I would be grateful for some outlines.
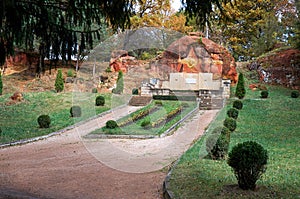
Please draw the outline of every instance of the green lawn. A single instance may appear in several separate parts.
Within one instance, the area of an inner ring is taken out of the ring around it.
[[[170,182],[171,191],[175,194],[176,198],[276,198],[300,198],[300,135],[300,98],[294,99],[290,97],[291,90],[280,87],[268,86],[269,92],[269,99],[260,99],[260,91],[253,91],[247,90],[246,98],[243,100],[244,108],[240,111],[236,131],[231,134],[231,139],[230,148],[239,143],[250,140],[256,141],[269,151],[269,159],[266,172],[257,184],[259,188],[255,191],[243,191],[236,187],[237,181],[231,169],[225,161],[215,161],[203,158],[206,154],[205,147],[205,137],[210,134],[213,128],[221,125],[225,117],[226,110],[232,106],[231,102],[221,111],[216,119],[210,126],[205,135],[181,157],[178,163],[173,170]]]
[[[110,130],[112,129],[101,128],[91,133],[94,134],[107,134],[130,135],[160,135],[173,125],[183,117],[190,112],[196,107],[196,102],[191,102],[171,101],[165,100],[161,101],[163,105],[156,105],[157,101],[153,100],[150,104],[143,108],[127,116],[116,121],[119,124],[124,123],[124,121],[132,121],[132,116],[139,115],[142,111],[152,109],[150,108],[156,107],[157,109],[150,114],[134,122],[129,125],[122,126],[121,128]],[[164,123],[160,126],[155,128],[154,127],[148,128],[143,128],[141,125],[143,121],[148,120],[152,123],[154,123],[161,119],[165,117],[172,111],[177,108],[178,108],[183,104],[184,104],[182,112],[177,115],[170,122]]]
[[[57,93],[49,91],[50,92],[44,92],[24,93],[24,101],[11,106],[5,105],[11,99],[9,99],[12,94],[7,94],[0,97],[0,126],[2,130],[2,134],[0,137],[0,143],[6,143],[28,138],[44,135],[64,128],[73,124],[91,117],[108,110],[113,106],[120,105],[120,100],[116,97],[112,98],[112,94],[104,94],[106,101],[105,106],[99,107],[95,107],[95,97],[101,94],[87,93]],[[37,122],[38,115],[47,114],[51,117],[51,125],[49,129],[40,129]],[[70,107],[73,105],[79,105],[82,109],[82,116],[79,118],[70,118]]]

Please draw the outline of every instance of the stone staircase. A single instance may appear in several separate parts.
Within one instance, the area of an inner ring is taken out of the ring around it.
[[[144,106],[150,103],[152,99],[152,96],[141,96],[135,95],[137,96],[132,96],[129,102],[129,105],[134,106]]]
[[[211,91],[201,91],[200,94],[200,98],[199,109],[202,110],[210,110],[219,109],[223,108],[224,104],[224,100],[221,95],[218,94],[220,93],[216,93]]]

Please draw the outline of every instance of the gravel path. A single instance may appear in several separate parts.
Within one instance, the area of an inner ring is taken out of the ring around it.
[[[126,106],[111,113],[90,121],[60,135],[36,142],[24,145],[0,149],[0,198],[77,198],[132,199],[137,198],[150,199],[161,198],[162,193],[161,189],[164,178],[166,174],[166,170],[161,170],[179,157],[191,144],[196,139],[201,136],[205,129],[218,112],[217,110],[198,112],[192,117],[187,120],[173,135],[162,138],[149,139],[145,140],[136,140],[114,139],[100,140],[82,139],[82,136],[102,126],[109,119],[116,119],[136,110],[138,108]]]

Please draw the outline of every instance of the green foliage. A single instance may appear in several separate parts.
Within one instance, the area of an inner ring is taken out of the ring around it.
[[[79,106],[72,106],[70,109],[71,118],[72,117],[81,117],[82,111],[81,112],[81,107]]]
[[[208,152],[208,156],[212,159],[216,160],[225,159],[226,156],[228,152],[230,140],[230,132],[228,128],[224,127],[218,127],[214,129],[212,133],[206,140],[206,151]]]
[[[111,91],[115,94],[119,94],[123,93],[124,86],[123,73],[124,72],[120,71],[119,70],[118,75],[117,81],[116,88]]]
[[[161,100],[157,100],[156,102],[155,100],[155,105],[160,106],[164,105],[163,104]]]
[[[137,88],[133,88],[132,91],[132,95],[138,95],[139,93],[138,94],[138,89]]]
[[[149,128],[151,126],[151,122],[150,118],[147,118],[143,120],[141,124],[141,127],[145,128]]]
[[[105,70],[105,72],[110,73],[112,72],[111,67],[109,65]]]
[[[298,98],[299,96],[299,91],[297,90],[295,90],[291,92],[291,97],[294,98]]]
[[[263,90],[262,92],[261,90],[261,98],[268,98],[269,92],[267,90]]]
[[[2,95],[3,91],[3,87],[2,76],[0,72],[0,95]]]
[[[95,105],[98,106],[104,106],[105,104],[105,98],[102,96],[97,96],[95,101]]]
[[[118,128],[118,125],[116,121],[112,120],[108,120],[106,123],[106,126],[105,127],[109,129],[113,129]]]
[[[67,77],[74,77],[74,71],[71,69],[70,68],[67,72]]]
[[[153,99],[156,100],[171,100],[178,101],[176,100],[183,101],[196,101],[196,96],[183,96],[177,95],[179,96],[173,95],[153,95]]]
[[[228,164],[233,170],[238,181],[239,187],[244,190],[254,190],[256,186],[256,182],[266,170],[266,166],[268,158],[268,154],[266,150],[259,144],[253,141],[245,141],[247,142],[240,143],[233,147],[231,152],[229,153]]]
[[[51,119],[49,115],[40,115],[37,120],[38,124],[39,124],[40,128],[48,128],[50,127]]]
[[[92,91],[92,93],[98,93],[98,89],[97,88],[93,88]]]
[[[228,117],[224,120],[223,125],[226,127],[232,132],[236,129],[237,125],[237,124],[236,120],[230,117]]]
[[[40,49],[41,56],[46,56],[42,54],[53,54],[57,59],[61,54],[63,59],[71,60],[71,55],[78,54],[75,46],[80,46],[79,51],[80,55],[86,49],[93,47],[93,41],[100,40],[104,32],[106,32],[105,27],[109,23],[111,28],[115,30],[119,28],[124,29],[130,19],[131,8],[131,2],[126,0],[115,3],[104,1],[92,1],[83,4],[81,0],[67,1],[41,1],[37,0],[27,1],[21,1],[1,0],[1,7],[0,22],[0,29],[4,31],[1,33],[0,50],[0,65],[3,65],[6,56],[13,55],[15,47],[22,47],[25,49],[30,49],[34,48],[36,44],[40,45]]]
[[[240,110],[243,108],[243,104],[242,101],[238,100],[235,100],[233,103],[233,108],[235,108],[239,110]]]
[[[234,108],[230,108],[227,112],[227,116],[231,118],[236,119],[238,118],[239,113],[238,109]]]
[[[63,70],[59,69],[56,77],[55,84],[55,90],[58,92],[62,92],[64,89],[64,82],[63,78],[62,71]]]
[[[239,99],[243,99],[245,96],[246,92],[244,82],[244,78],[243,73],[240,73],[238,77],[238,82],[236,88],[235,96],[239,98]]]

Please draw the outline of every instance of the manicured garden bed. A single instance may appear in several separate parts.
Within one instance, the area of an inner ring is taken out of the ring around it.
[[[265,99],[260,98],[260,91],[253,91],[247,90],[246,98],[243,101],[244,107],[240,112],[237,121],[237,129],[231,134],[230,145],[230,149],[238,143],[251,140],[260,143],[264,148],[268,150],[269,158],[266,172],[263,176],[257,183],[257,189],[254,191],[244,191],[238,188],[236,179],[231,169],[227,164],[225,159],[217,161],[205,158],[206,154],[205,145],[205,139],[212,131],[216,127],[221,125],[226,115],[226,111],[232,106],[231,102],[221,111],[216,119],[210,126],[205,135],[181,157],[178,163],[172,171],[169,185],[176,198],[299,198],[300,194],[299,190],[300,182],[300,161],[299,156],[300,150],[299,146],[300,128],[300,98],[291,98],[291,90],[279,87],[272,86],[268,86],[269,92],[269,97]]]
[[[50,92],[44,92],[24,93],[24,100],[11,105],[6,105],[6,103],[10,101],[10,96],[13,94],[7,94],[0,97],[0,126],[2,130],[0,137],[0,143],[6,143],[48,134],[57,131],[80,121],[82,121],[108,110],[111,108],[111,94],[106,94],[104,95],[106,102],[104,106],[95,106],[95,97],[101,94],[87,93],[57,93],[49,91]],[[50,116],[51,120],[50,128],[40,128],[37,122],[37,118],[42,114],[46,114]],[[82,113],[81,117],[75,118],[70,117],[70,108],[74,105],[78,105],[82,108]]]
[[[151,104],[125,117],[118,120],[117,121],[119,128],[111,129],[104,127],[97,130],[90,134],[101,134],[124,135],[159,135],[161,134],[173,125],[183,117],[190,112],[196,107],[196,102],[191,102],[169,101],[157,101],[153,100]]]

